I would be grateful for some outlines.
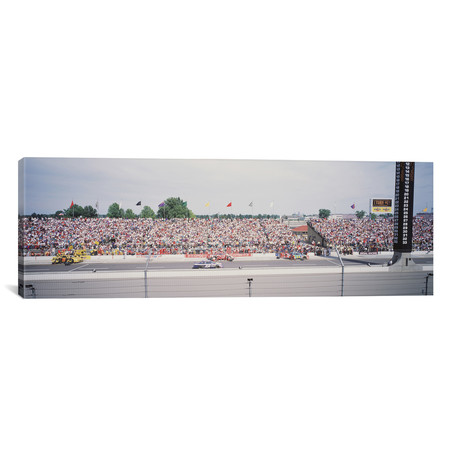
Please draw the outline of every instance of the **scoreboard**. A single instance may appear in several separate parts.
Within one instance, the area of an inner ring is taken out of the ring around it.
[[[392,199],[372,199],[372,203],[371,210],[372,213],[392,213]]]
[[[395,204],[394,227],[394,233],[393,246],[395,252],[408,253],[412,252],[412,228],[414,189],[415,162],[396,162],[395,187]]]

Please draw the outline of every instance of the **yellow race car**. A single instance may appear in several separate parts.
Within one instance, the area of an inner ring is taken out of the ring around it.
[[[70,253],[67,253],[59,254],[53,257],[51,261],[52,264],[60,264],[62,263],[66,265],[70,265],[70,264],[82,262],[85,258],[89,258],[90,257],[86,256],[85,251],[74,251]]]

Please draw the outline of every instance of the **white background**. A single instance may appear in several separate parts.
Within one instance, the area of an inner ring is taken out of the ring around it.
[[[459,338],[457,244],[457,169],[459,112],[458,17],[455,2],[399,1],[384,2],[181,2],[11,2],[2,6],[0,17],[2,198],[3,202],[0,331],[0,457],[7,459],[172,459],[299,458],[408,459],[459,459]],[[435,161],[435,296],[427,298],[278,299],[25,301],[16,296],[17,161],[24,156],[55,156],[171,158],[328,159]]]

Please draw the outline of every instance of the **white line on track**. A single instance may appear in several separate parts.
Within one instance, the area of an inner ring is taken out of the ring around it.
[[[75,268],[67,271],[67,273],[69,273],[79,269],[80,268],[82,267],[77,267]]]
[[[331,263],[336,266],[341,266],[339,262],[338,264],[338,262],[334,260],[328,259],[327,260],[326,258],[322,260],[326,260],[326,261]]]
[[[78,266],[76,268],[66,271],[69,273],[79,269],[80,268],[87,267],[88,265],[92,265],[90,264],[87,264]]]

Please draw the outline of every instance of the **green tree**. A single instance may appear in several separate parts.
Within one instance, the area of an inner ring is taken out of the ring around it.
[[[133,219],[137,218],[137,215],[134,213],[132,209],[128,208],[125,213],[124,217],[127,219]]]
[[[165,205],[158,211],[158,216],[162,218],[166,218],[170,219],[175,218],[190,218],[193,214],[187,207],[187,202],[183,201],[179,197],[175,198],[171,197],[164,201]]]
[[[358,219],[362,219],[366,214],[366,212],[362,210],[361,211],[357,211],[356,214],[356,215]]]
[[[152,208],[148,206],[144,206],[144,207],[141,212],[140,215],[141,218],[150,218],[154,219],[155,217],[155,213],[152,209]]]
[[[64,215],[65,213],[65,217],[70,217],[68,218],[76,217],[74,218],[80,217],[83,215],[84,211],[83,207],[77,204],[74,204],[73,206],[65,210]]]
[[[319,212],[319,217],[322,218],[328,218],[330,216],[331,212],[329,209],[320,209]]]
[[[109,218],[119,218],[123,217],[124,213],[124,212],[120,207],[118,203],[113,203],[109,206],[108,210],[107,215]]]
[[[93,206],[88,205],[84,207],[83,212],[83,217],[96,218],[97,216],[97,210],[92,207]]]

